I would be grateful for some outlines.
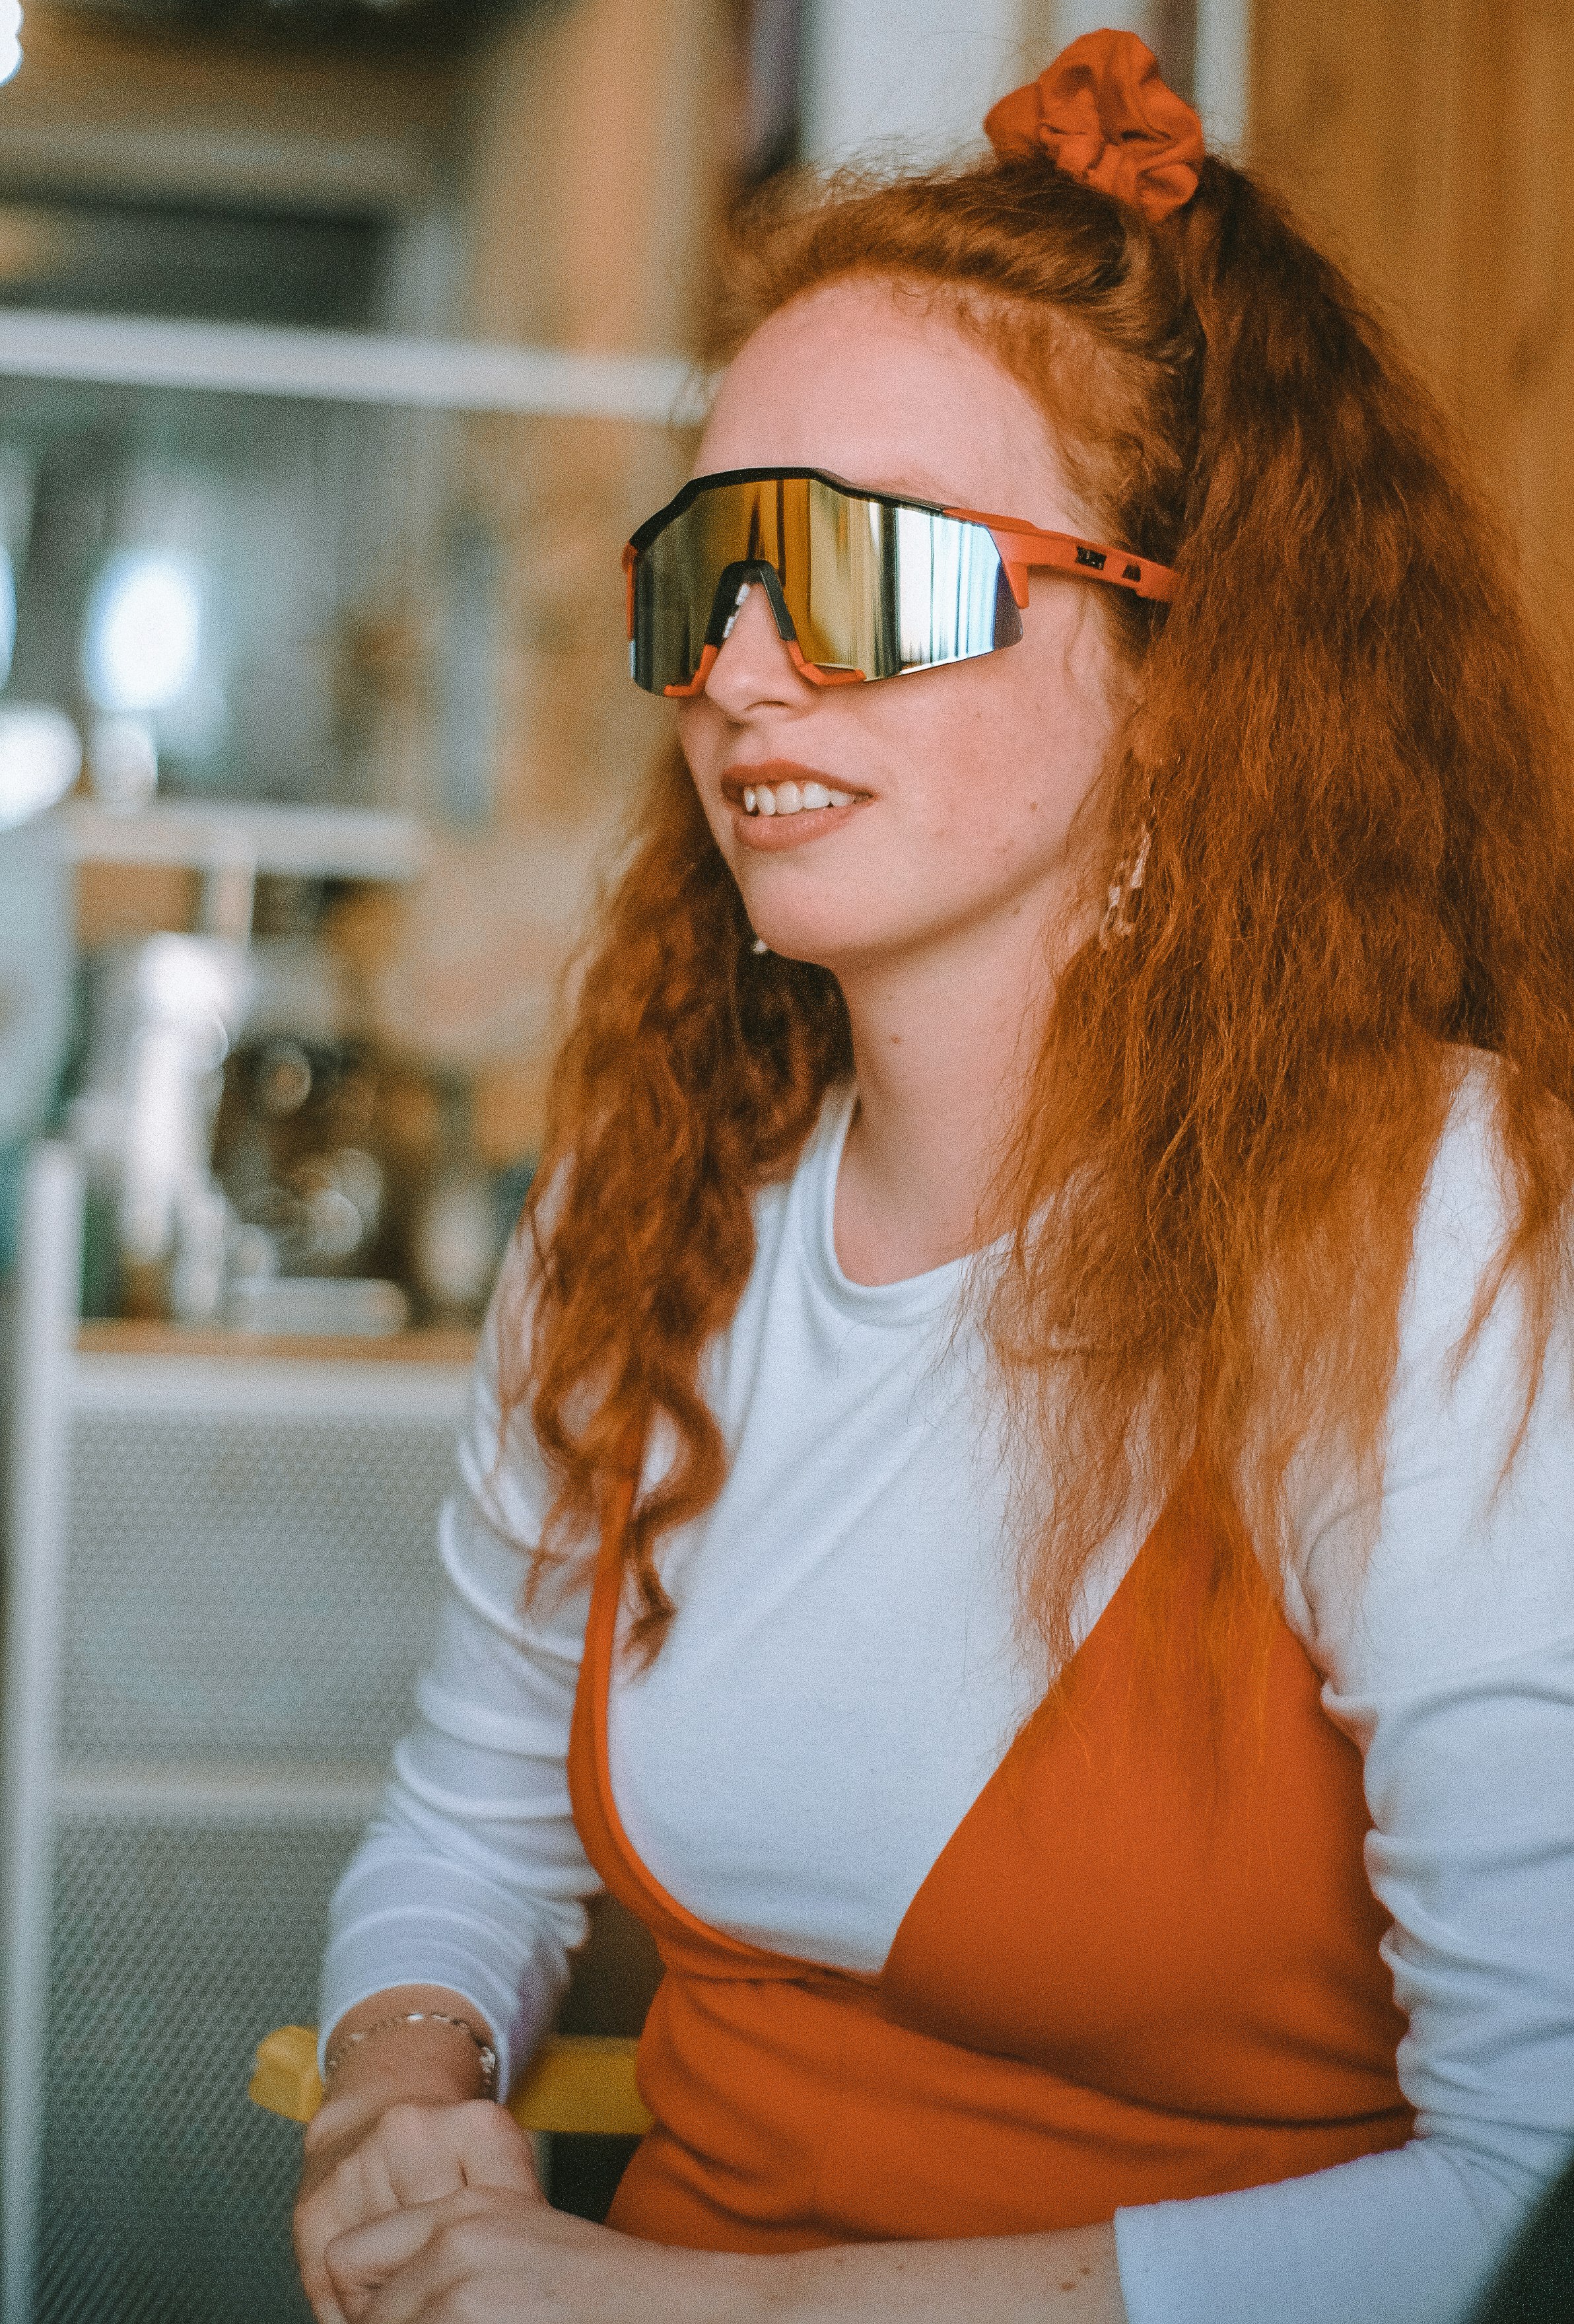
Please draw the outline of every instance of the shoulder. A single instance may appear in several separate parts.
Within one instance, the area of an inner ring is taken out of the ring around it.
[[[1461,1049],[1452,1061],[1455,1081],[1451,1102],[1431,1163],[1416,1219],[1411,1271],[1401,1322],[1402,1351],[1413,1354],[1429,1345],[1438,1332],[1456,1324],[1462,1332],[1501,1254],[1514,1221],[1513,1188],[1501,1121],[1501,1066],[1496,1059],[1479,1050]]]
[[[1429,1674],[1484,1668],[1574,1638],[1574,1379],[1569,1313],[1558,1311],[1539,1375],[1521,1285],[1501,1264],[1514,1217],[1512,1181],[1501,1130],[1499,1068],[1492,1058],[1465,1051],[1459,1060],[1457,1086],[1418,1208],[1412,1267],[1402,1307],[1381,1477],[1374,1495],[1332,1475],[1303,1506],[1289,1610],[1319,1663],[1340,1685],[1424,1683]]]
[[[1460,1050],[1450,1110],[1432,1157],[1415,1221],[1411,1264],[1399,1318],[1397,1356],[1388,1426],[1389,1466],[1440,1453],[1447,1430],[1457,1434],[1459,1452],[1489,1452],[1501,1470],[1528,1417],[1542,1444],[1574,1438],[1574,1321],[1568,1275],[1558,1284],[1537,1344],[1524,1272],[1508,1261],[1520,1215],[1520,1199],[1503,1121],[1503,1066],[1483,1052]]]

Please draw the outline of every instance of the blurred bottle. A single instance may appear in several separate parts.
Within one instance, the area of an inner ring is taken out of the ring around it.
[[[427,1315],[435,1322],[468,1323],[479,1320],[490,1294],[502,1250],[493,1179],[476,1157],[473,1089],[467,1079],[447,1073],[437,1081],[439,1141],[427,1185],[412,1216],[408,1244],[412,1283]]]
[[[428,1314],[436,1320],[472,1321],[480,1317],[489,1296],[501,1256],[496,1202],[492,1179],[475,1163],[456,1160],[437,1177],[418,1212],[411,1257],[414,1280]]]
[[[90,1006],[88,1047],[81,1084],[67,1111],[68,1130],[87,1156],[91,1194],[113,1217],[124,1313],[208,1321],[219,1312],[224,1295],[231,1213],[210,1167],[213,1128],[221,1093],[224,1062],[244,1015],[251,987],[251,965],[243,948],[212,937],[162,935],[110,951],[97,961]]]

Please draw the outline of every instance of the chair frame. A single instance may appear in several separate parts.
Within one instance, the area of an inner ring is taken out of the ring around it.
[[[506,2103],[520,2127],[531,2135],[643,2135],[653,2120],[640,2096],[636,2078],[637,2040],[626,2036],[550,2036],[541,2043],[526,2074]],[[259,2046],[248,2093],[253,2101],[267,2110],[304,2126],[313,2118],[324,2099],[318,2067],[318,2034],[314,2028],[290,2024],[271,2033]]]

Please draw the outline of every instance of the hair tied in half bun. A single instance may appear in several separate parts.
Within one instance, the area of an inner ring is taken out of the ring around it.
[[[1196,189],[1204,145],[1199,115],[1164,83],[1154,53],[1132,32],[1100,29],[1076,39],[1034,80],[998,101],[982,124],[995,151],[1004,158],[1045,154],[1064,173],[1141,210],[1151,223],[1159,221],[1188,202]]]

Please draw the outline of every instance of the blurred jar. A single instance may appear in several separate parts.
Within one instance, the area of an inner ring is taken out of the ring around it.
[[[281,1277],[362,1276],[377,1270],[385,1257],[385,1173],[373,1148],[377,1066],[360,1043],[312,1041],[278,1035],[240,1044],[229,1062],[215,1139],[215,1166],[243,1228],[269,1238],[272,1272]]]

